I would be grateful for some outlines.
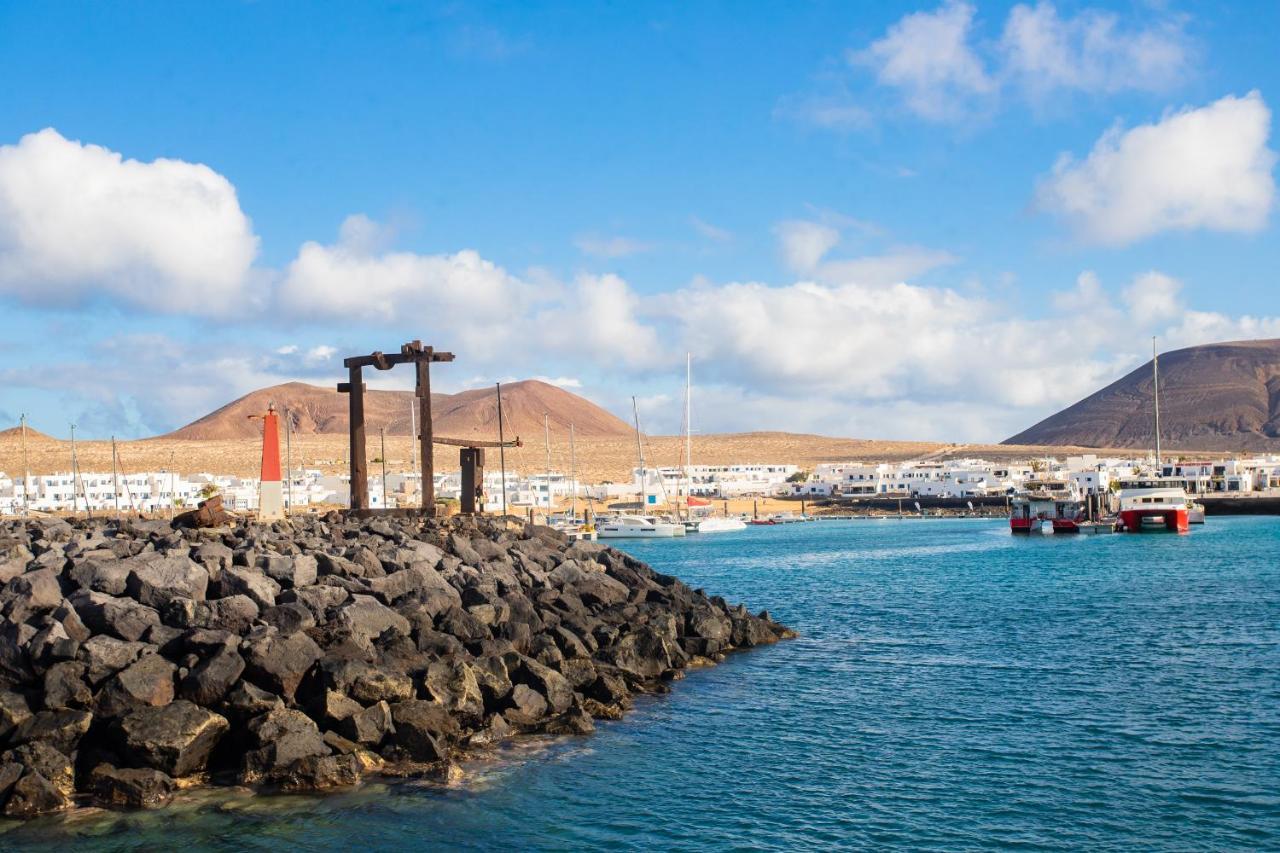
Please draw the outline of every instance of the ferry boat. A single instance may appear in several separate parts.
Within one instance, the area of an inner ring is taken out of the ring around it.
[[[1080,533],[1080,524],[1085,521],[1084,502],[1067,481],[1041,479],[1027,481],[1023,490],[1017,493],[1011,500],[1010,530],[1014,533],[1044,532],[1046,527],[1054,533]]]
[[[1124,532],[1167,531],[1183,533],[1189,531],[1189,500],[1180,480],[1170,478],[1146,477],[1120,481],[1118,495],[1120,507],[1119,515]]]

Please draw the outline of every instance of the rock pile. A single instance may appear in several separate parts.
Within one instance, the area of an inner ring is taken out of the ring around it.
[[[176,529],[164,521],[31,520],[0,523],[0,807],[6,816],[22,818],[66,809],[79,801],[121,808],[160,807],[185,785],[232,783],[296,790],[351,785],[367,774],[439,772],[457,755],[524,733],[587,733],[596,719],[620,717],[636,692],[660,690],[686,666],[714,662],[732,649],[776,642],[792,633],[769,618],[695,591],[616,550],[592,543],[571,543],[545,527],[514,528],[493,520],[351,519],[335,514],[216,530]]]

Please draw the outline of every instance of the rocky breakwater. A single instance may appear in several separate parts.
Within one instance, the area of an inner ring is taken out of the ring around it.
[[[367,774],[447,773],[453,759],[523,733],[590,733],[594,719],[621,717],[637,692],[658,691],[689,666],[712,663],[733,649],[772,643],[792,633],[769,618],[687,587],[614,549],[591,543],[570,544],[552,530],[481,520],[350,519],[334,514],[216,530],[175,529],[166,521],[19,521],[0,524],[0,810],[18,819],[63,810],[80,803],[126,808],[164,806],[178,788],[201,784],[235,784],[293,790],[351,786]]]

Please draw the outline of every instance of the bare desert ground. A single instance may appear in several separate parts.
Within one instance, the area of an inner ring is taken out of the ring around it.
[[[821,462],[856,460],[889,462],[923,458],[940,459],[974,456],[998,460],[1099,451],[1066,447],[961,444],[851,439],[778,432],[758,432],[696,436],[694,440],[694,464],[789,463],[806,470]],[[259,474],[260,440],[250,438],[213,440],[155,438],[118,442],[119,459],[124,472],[174,470],[186,474],[203,472],[247,476]],[[576,440],[577,474],[583,482],[628,481],[638,453],[633,438],[601,437]],[[348,471],[346,435],[294,435],[291,442],[293,466],[337,474]],[[29,466],[34,475],[71,470],[70,441],[29,435],[27,443]],[[547,468],[547,454],[540,436],[522,447],[506,450],[508,471],[539,472]],[[683,438],[674,436],[648,436],[643,443],[647,465],[678,465],[681,459]],[[78,461],[83,472],[111,471],[110,441],[77,441]],[[14,477],[23,471],[22,444],[16,431],[0,433],[0,471]],[[410,469],[410,439],[406,436],[386,437],[387,469],[391,472]],[[552,433],[550,466],[559,472],[570,470],[570,442]],[[434,456],[437,471],[458,469],[458,447],[437,446]],[[376,433],[367,443],[371,474],[379,473],[381,450]],[[487,465],[497,470],[498,451],[488,450]]]

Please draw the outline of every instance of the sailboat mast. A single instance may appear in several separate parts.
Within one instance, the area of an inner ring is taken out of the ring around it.
[[[641,483],[642,511],[647,505],[647,473],[645,469],[645,463],[642,446],[639,420],[638,415],[638,406],[635,395],[632,397],[633,413],[635,425],[637,449],[637,455],[639,464]]]
[[[114,434],[111,438],[112,456],[112,467],[113,489],[114,508],[118,517],[120,511],[119,500],[119,485],[116,440]]]
[[[503,415],[500,383],[496,383],[498,425],[499,431],[499,444],[502,512],[505,517],[507,513],[507,494],[505,472],[505,443],[503,431]]]
[[[1157,473],[1159,475],[1162,464],[1160,427],[1158,356],[1156,345],[1156,339],[1154,335],[1152,339],[1153,363],[1154,424],[1155,434],[1155,450]]]
[[[685,463],[684,472],[685,510],[686,518],[691,517],[689,502],[691,484],[691,353],[687,353],[686,366],[685,421]]]
[[[73,513],[78,512],[78,493],[77,489],[78,469],[75,438],[75,424],[70,424],[70,431],[71,456],[72,470]]]
[[[29,495],[31,484],[27,445],[26,417],[24,412],[21,417],[22,450],[24,471],[24,486],[23,491],[24,515],[29,514]]]
[[[546,458],[545,475],[547,502],[548,516],[550,514],[552,506],[551,481],[551,454],[549,440],[549,417],[548,413],[544,412],[544,442]]]
[[[576,520],[576,499],[578,488],[578,482],[576,468],[576,460],[575,437],[574,425],[570,422],[570,444],[571,466],[572,493],[571,498],[571,516]]]

